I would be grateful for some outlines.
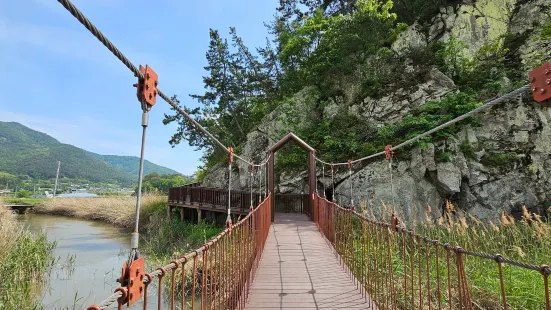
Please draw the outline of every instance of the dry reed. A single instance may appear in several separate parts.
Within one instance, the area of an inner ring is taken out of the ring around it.
[[[536,265],[549,264],[551,255],[551,206],[547,211],[547,221],[541,215],[530,212],[524,205],[521,209],[521,215],[517,219],[507,212],[499,212],[494,219],[484,222],[458,209],[448,200],[443,209],[443,214],[435,217],[430,207],[426,208],[424,213],[415,211],[415,206],[412,206],[412,217],[401,224],[421,235],[428,236],[429,239],[460,246],[464,249],[493,255],[499,253],[508,258]],[[538,272],[505,264],[503,270],[505,281],[505,292],[510,309],[542,309],[543,299],[543,282],[542,275]],[[501,309],[500,291],[495,261],[469,257],[466,261],[466,272],[470,284],[473,301],[484,309]],[[389,222],[388,211],[391,207],[385,204],[375,207],[375,213],[381,221]],[[399,271],[401,254],[396,257],[396,267]],[[423,219],[422,223],[415,223],[416,218]],[[435,270],[435,266],[430,267]]]
[[[133,227],[135,220],[136,197],[99,197],[97,198],[66,198],[46,199],[38,203],[33,210],[34,213],[66,216],[90,220],[102,221],[123,228],[129,228]],[[157,209],[165,206],[167,199],[165,196],[151,195],[146,195],[142,197],[141,211],[140,214],[141,219],[147,219],[148,215]]]
[[[6,257],[8,253],[14,246],[17,242],[20,236],[23,231],[23,227],[16,220],[14,215],[11,211],[6,208],[0,205],[0,263]]]
[[[32,234],[21,223],[17,221],[13,213],[9,210],[3,207],[1,200],[0,203],[0,309],[38,309],[42,307],[37,299],[37,292],[41,285],[45,280],[46,273],[51,267],[54,261],[52,255],[55,244],[48,241],[45,233],[39,232]]]

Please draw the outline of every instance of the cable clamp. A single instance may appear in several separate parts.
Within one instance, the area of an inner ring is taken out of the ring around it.
[[[141,108],[145,111],[150,111],[151,107],[155,105],[158,92],[157,85],[158,87],[158,76],[147,64],[145,68],[140,64],[139,70],[143,75],[143,79],[139,79],[137,84],[135,84],[137,87],[137,96],[139,101],[146,104]]]
[[[228,147],[229,154],[228,157],[229,163],[232,164],[233,162],[233,149],[234,151],[233,147]]]
[[[138,248],[139,240],[139,233],[135,232],[134,231],[131,235],[131,249],[136,249]]]
[[[551,63],[548,62],[537,68],[529,72],[529,79],[534,100],[538,102],[542,102],[551,99]]]
[[[390,160],[394,156],[394,152],[392,150],[392,145],[386,145],[385,148],[385,156],[386,160]]]
[[[143,258],[138,258],[130,263],[130,267],[128,264],[130,262],[125,262],[122,268],[122,272],[121,276],[118,281],[121,285],[120,290],[124,294],[121,298],[120,302],[129,306],[135,303],[142,297],[144,290],[145,286],[143,281],[145,276],[145,262]]]

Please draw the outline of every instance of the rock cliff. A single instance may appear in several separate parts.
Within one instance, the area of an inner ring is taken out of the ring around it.
[[[326,166],[324,178],[318,165],[318,189],[335,187],[337,201],[347,205],[352,197],[357,205],[361,201],[378,206],[382,202],[396,205],[406,218],[421,217],[427,205],[431,205],[433,213],[440,213],[448,198],[460,209],[482,219],[493,218],[502,210],[516,214],[524,204],[535,212],[542,212],[551,204],[551,116],[548,106],[534,103],[529,93],[494,107],[481,115],[482,126],[464,126],[456,136],[421,148],[417,147],[394,159],[392,167],[393,183],[391,187],[389,165],[383,158],[356,166],[350,178],[346,170],[336,170],[333,184]],[[542,52],[551,50],[551,42],[536,41],[539,31],[531,21],[545,19],[551,6],[550,0],[479,0],[442,8],[427,25],[414,24],[401,34],[391,48],[397,53],[425,46],[435,41],[447,42],[452,36],[467,44],[469,56],[473,57],[487,43],[509,36],[515,36],[514,47],[518,66],[525,72],[549,58],[548,52],[542,56]],[[393,91],[379,98],[364,98],[361,104],[350,104],[337,98],[325,107],[324,115],[329,118],[344,108],[361,114],[365,121],[378,127],[397,122],[415,108],[430,100],[438,100],[456,90],[453,80],[437,69],[432,67],[424,78],[405,88],[395,87]],[[243,156],[258,161],[264,158],[266,149],[287,131],[284,124],[287,117],[276,110],[264,119],[256,131],[250,133],[242,152]],[[281,172],[278,176],[276,192],[288,193],[307,191],[306,171],[297,173]],[[227,187],[228,167],[221,164],[210,170],[203,183],[208,186]],[[248,168],[240,162],[233,165],[232,188],[246,189],[250,187]],[[309,97],[302,94],[307,88],[295,95],[293,103],[297,111],[311,111]],[[506,79],[497,82],[504,84],[511,83]],[[416,68],[406,66],[406,70],[416,71]],[[307,120],[298,118],[297,124]]]

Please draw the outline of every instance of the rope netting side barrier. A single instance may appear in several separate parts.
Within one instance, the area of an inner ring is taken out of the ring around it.
[[[170,306],[170,309],[205,309],[244,309],[249,293],[249,289],[259,263],[269,231],[271,222],[271,194],[245,217],[234,225],[227,228],[201,247],[180,257],[169,264],[145,275],[142,280],[144,284],[142,306],[144,310],[153,304],[160,309],[164,305]],[[86,308],[90,310],[104,309],[116,303],[120,310],[127,302],[128,289],[121,286],[110,296],[100,303]],[[156,288],[156,293],[149,288],[153,283]],[[156,294],[152,301],[151,294]]]
[[[445,244],[418,234],[401,226],[395,217],[388,223],[372,220],[359,213],[352,208],[344,208],[317,195],[314,200],[315,206],[319,211],[315,220],[321,232],[330,243],[340,258],[341,263],[378,309],[506,309],[510,307],[508,300],[519,297],[515,283],[520,280],[515,277],[528,272],[533,272],[539,280],[533,283],[534,289],[529,296],[538,305],[522,307],[524,309],[551,309],[549,286],[550,267],[546,265],[539,266],[505,258],[498,254],[494,255],[469,251],[458,245]],[[480,265],[485,266],[485,270],[494,270],[482,286],[470,278],[481,272]]]

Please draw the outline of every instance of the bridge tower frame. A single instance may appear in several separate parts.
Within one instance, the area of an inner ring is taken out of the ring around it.
[[[313,148],[293,133],[291,131],[280,140],[269,148],[267,152],[268,156],[267,172],[268,190],[272,195],[275,195],[274,168],[275,161],[274,156],[276,152],[290,141],[294,142],[303,149],[308,152],[308,175],[309,197],[308,201],[311,205],[311,220],[315,220],[317,216],[317,211],[313,204],[314,202],[314,196],[316,192],[316,160],[315,149]],[[275,216],[275,199],[271,199],[271,220],[273,223]]]

